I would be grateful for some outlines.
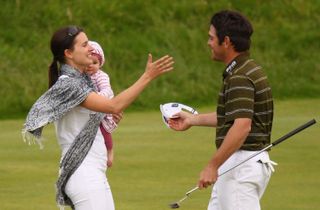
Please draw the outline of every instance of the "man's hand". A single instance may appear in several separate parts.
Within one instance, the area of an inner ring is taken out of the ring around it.
[[[200,174],[200,179],[199,177],[198,185],[199,189],[207,188],[209,186],[213,184],[217,181],[218,176],[218,172],[217,168],[216,168],[209,163],[203,170]]]
[[[191,121],[191,119],[193,116],[194,115],[189,113],[182,111],[173,116],[173,118],[170,118],[168,123],[171,129],[178,131],[184,131],[188,129],[192,126]]]

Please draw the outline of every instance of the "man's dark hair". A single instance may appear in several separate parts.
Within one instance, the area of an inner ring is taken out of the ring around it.
[[[214,26],[220,45],[227,35],[230,39],[232,44],[233,44],[235,51],[240,52],[247,51],[250,47],[251,42],[250,38],[253,32],[252,26],[248,19],[241,14],[235,11],[223,10],[213,15],[211,19],[211,25]]]

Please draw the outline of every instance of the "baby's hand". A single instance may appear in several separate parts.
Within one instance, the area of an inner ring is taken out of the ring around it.
[[[116,114],[112,114],[113,118],[113,121],[117,124],[120,122],[123,117],[123,112]]]
[[[88,75],[92,75],[98,71],[94,68],[94,64],[90,64],[86,69],[85,71]]]

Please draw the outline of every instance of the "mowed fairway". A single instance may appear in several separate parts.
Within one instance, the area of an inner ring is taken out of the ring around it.
[[[115,159],[113,167],[107,172],[109,181],[111,185],[117,210],[162,210],[169,209],[168,204],[176,201],[183,197],[184,193],[196,185],[199,173],[204,166],[215,149],[214,144],[214,129],[208,128],[193,128],[185,132],[175,132],[168,129],[162,122],[159,111],[152,112],[126,113],[122,122],[114,134]],[[0,210],[56,210],[54,185],[57,176],[60,153],[54,134],[54,129],[52,125],[48,126],[44,131],[44,136],[47,140],[43,151],[36,145],[28,146],[22,142],[20,131],[24,120],[8,120],[0,122]],[[269,210],[314,210],[319,209],[320,199],[320,124],[318,123],[275,147],[270,153],[272,158],[278,165],[265,194],[262,200],[262,209]],[[313,118],[319,121],[320,117],[319,113],[320,99],[304,100],[275,101],[276,108],[272,139],[275,140],[290,131]],[[182,203],[181,210],[205,210],[212,189],[207,189],[192,194],[190,198]],[[215,106],[198,109],[201,112],[215,110]]]

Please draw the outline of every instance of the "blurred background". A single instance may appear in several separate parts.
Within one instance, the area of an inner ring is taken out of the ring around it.
[[[1,71],[0,88],[0,119],[24,117],[35,100],[47,89],[48,83],[47,75],[48,67],[52,60],[49,44],[53,32],[64,25],[77,25],[83,28],[90,39],[99,42],[104,49],[107,61],[103,68],[110,76],[113,89],[117,93],[131,85],[143,72],[149,51],[156,59],[167,53],[175,57],[175,71],[158,79],[148,88],[144,92],[129,110],[157,110],[159,103],[175,101],[192,105],[206,105],[215,103],[217,93],[221,83],[221,73],[224,67],[219,63],[210,61],[210,52],[207,45],[209,22],[213,13],[222,9],[235,9],[246,15],[251,21],[255,30],[252,39],[251,56],[264,67],[273,88],[273,93],[276,99],[304,98],[311,98],[320,97],[320,40],[319,26],[320,22],[320,1],[284,0],[275,1],[255,0],[229,0],[181,0],[177,1],[167,0],[107,0],[103,1],[91,0],[80,0],[76,1],[64,0],[17,0],[13,1],[1,0],[0,19],[0,67]]]

